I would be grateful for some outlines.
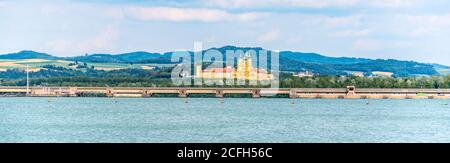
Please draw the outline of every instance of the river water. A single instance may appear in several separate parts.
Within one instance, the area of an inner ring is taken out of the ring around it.
[[[265,98],[261,99],[233,98],[220,99],[212,98],[192,98],[188,99],[174,98],[37,98],[15,97],[0,97],[0,142],[144,142],[157,143],[162,142],[177,143],[200,142],[226,142],[233,143],[248,142],[271,143],[291,142],[295,143],[308,142],[444,142],[450,143],[450,100],[355,100],[333,99],[275,99]]]

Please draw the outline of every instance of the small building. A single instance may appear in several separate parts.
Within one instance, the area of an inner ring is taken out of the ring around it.
[[[314,73],[313,73],[310,71],[307,71],[303,72],[298,72],[298,73],[293,75],[293,76],[298,77],[314,77]]]
[[[371,73],[375,76],[381,76],[388,77],[392,77],[394,73],[390,72],[376,71],[374,71]]]
[[[252,59],[250,56],[243,56],[245,57],[240,57],[238,60],[237,68],[234,68],[230,66],[228,66],[224,68],[211,68],[203,70],[201,65],[196,65],[195,68],[196,77],[206,79],[222,79],[226,78],[230,79],[230,78],[246,80],[260,80],[258,81],[267,80],[272,80],[274,76],[267,71],[263,69],[255,68],[251,65],[253,64]]]
[[[364,72],[356,71],[346,71],[346,73],[350,76],[360,77],[364,77],[365,75],[365,73]]]

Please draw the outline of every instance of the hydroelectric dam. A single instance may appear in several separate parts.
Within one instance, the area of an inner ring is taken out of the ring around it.
[[[153,87],[8,87],[2,86],[0,89],[0,96],[17,97],[85,97],[88,95],[100,95],[106,97],[157,97],[157,95],[166,95],[170,94],[176,97],[187,98],[191,96],[206,94],[213,97],[222,98],[227,97],[227,95],[246,95],[253,98],[272,97],[275,95],[282,97],[291,98],[348,99],[450,99],[450,89],[380,89],[358,88],[351,86],[344,88],[263,88],[202,88],[180,87],[169,87],[165,88]]]

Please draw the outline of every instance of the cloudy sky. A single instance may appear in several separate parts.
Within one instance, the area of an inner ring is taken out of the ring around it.
[[[118,53],[136,51],[163,52],[177,50],[192,50],[195,42],[203,42],[204,48],[228,45],[259,47],[275,50],[285,50],[307,52],[315,52],[330,56],[343,56],[377,58],[389,58],[446,64],[450,66],[450,1],[446,0],[185,0],[96,0],[0,0],[0,54],[26,50],[34,50],[60,56],[71,56],[89,53]]]

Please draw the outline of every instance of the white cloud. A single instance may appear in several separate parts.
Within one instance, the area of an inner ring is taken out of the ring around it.
[[[354,47],[355,50],[360,51],[371,51],[380,50],[378,49],[383,48],[383,41],[372,39],[358,39],[353,43]]]
[[[449,51],[447,47],[450,24],[450,13],[445,8],[450,2],[445,0],[426,1],[420,0],[232,0],[203,0],[175,3],[165,1],[138,3],[123,2],[119,5],[108,3],[69,1],[57,1],[45,0],[37,2],[0,0],[0,35],[6,39],[0,40],[0,49],[12,49],[16,50],[33,49],[56,54],[77,55],[87,53],[144,50],[164,52],[179,49],[189,49],[194,41],[201,40],[211,46],[233,45],[260,46],[271,49],[318,52],[333,56],[347,56],[385,58],[394,53],[412,58],[437,58]],[[121,34],[114,26],[106,28],[110,24],[120,25]],[[312,10],[294,8],[313,8]],[[138,26],[134,21],[139,21]],[[156,21],[164,23],[153,23]]]
[[[422,2],[422,0],[371,0],[373,1],[369,1],[369,5],[376,7],[381,7],[385,8],[390,7],[390,8],[397,7],[406,7],[416,5]]]
[[[114,48],[114,44],[117,39],[119,38],[120,34],[117,28],[110,26],[107,27],[107,28],[103,30],[100,34],[90,39],[89,39],[84,43],[80,45],[79,46],[81,50],[89,51],[102,50]]]
[[[279,18],[279,20],[283,20],[289,22],[291,26],[298,26],[302,28],[315,29],[325,29],[332,30],[336,29],[345,30],[358,28],[366,23],[365,19],[367,19],[367,15],[360,15],[336,16],[332,16],[313,14],[280,14],[274,19]],[[306,30],[304,29],[297,29],[300,30]]]
[[[356,4],[357,4],[358,0],[282,0],[279,2],[284,3],[288,4],[286,5],[291,5],[299,7],[311,7],[315,8],[334,7],[343,7],[352,6]]]
[[[450,28],[450,14],[445,14],[447,15],[405,15],[399,16],[399,19],[405,21],[410,29],[411,29],[409,35],[413,37],[428,36],[439,36],[443,34],[443,33],[447,33],[449,28]]]
[[[64,11],[65,7],[65,6],[54,4],[43,4],[40,8],[41,15],[42,14],[47,15],[64,14],[65,10]]]
[[[363,16],[361,15],[351,15],[349,16],[332,17],[328,16],[323,17],[322,21],[327,25],[330,27],[344,27],[355,26],[359,26],[361,23]]]
[[[47,42],[46,45],[49,50],[56,53],[65,53],[69,51],[73,53],[74,52],[81,54],[88,52],[99,52],[103,53],[112,51],[115,47],[116,42],[120,36],[118,29],[112,26],[109,26],[104,29],[97,35],[87,39],[83,41],[76,41],[64,39],[60,39]]]
[[[350,6],[355,4],[359,1],[357,0],[217,0],[213,1],[209,0],[203,0],[203,3],[209,6],[215,6],[225,8],[248,8],[263,7],[276,6],[299,7],[309,7],[313,8],[334,7],[339,7]]]
[[[7,2],[3,1],[0,0],[0,8],[6,7],[6,3]]]
[[[46,43],[46,48],[41,50],[45,51],[49,51],[59,53],[64,53],[68,51],[73,50],[73,44],[75,43],[66,40],[64,39],[59,39],[57,40],[53,40]]]
[[[277,30],[272,30],[274,31],[270,31],[259,36],[257,39],[258,42],[269,42],[277,40],[280,36],[280,32]]]
[[[202,4],[206,4],[206,6],[218,7],[225,8],[253,8],[276,7],[291,7],[314,8],[324,8],[347,7],[361,6],[370,7],[402,7],[414,5],[418,4],[425,0],[212,0],[202,0]]]
[[[412,42],[403,40],[394,40],[380,39],[366,38],[362,38],[354,41],[352,45],[353,45],[353,50],[364,53],[371,52],[377,52],[381,50],[385,50],[388,49],[389,53],[394,53],[398,51],[403,51],[403,49],[409,49],[415,46]],[[385,56],[387,55],[385,54],[379,54],[377,55],[382,55],[377,58],[388,58],[391,56]],[[384,57],[381,56],[385,55]],[[406,59],[406,56],[402,56],[405,57]]]
[[[334,35],[336,37],[359,37],[368,36],[370,33],[371,32],[370,29],[358,29],[354,30],[344,30],[335,32]]]
[[[224,10],[213,9],[199,8],[185,8],[163,7],[127,7],[124,11],[127,15],[133,18],[144,21],[163,21],[184,22],[188,21],[209,22],[237,21],[245,22],[257,20],[265,17],[270,15],[266,13],[246,12],[248,13],[231,13]]]

